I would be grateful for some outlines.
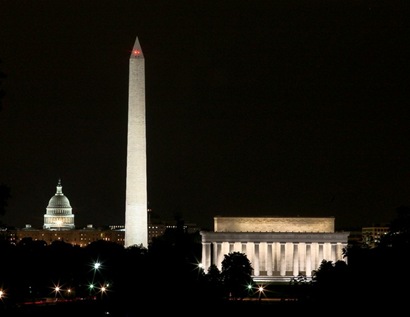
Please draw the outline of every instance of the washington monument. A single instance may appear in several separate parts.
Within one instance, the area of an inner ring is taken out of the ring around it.
[[[125,239],[124,243],[125,247],[136,245],[146,247],[148,247],[148,220],[147,211],[148,207],[147,198],[146,146],[145,89],[145,63],[143,53],[137,36],[135,41],[129,61],[129,85],[128,108],[127,158],[126,183],[125,230]]]

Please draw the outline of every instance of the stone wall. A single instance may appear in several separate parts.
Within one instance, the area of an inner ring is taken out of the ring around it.
[[[214,232],[310,232],[333,233],[335,229],[334,224],[334,217],[214,217]]]

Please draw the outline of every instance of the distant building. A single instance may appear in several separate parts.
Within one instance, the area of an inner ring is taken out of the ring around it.
[[[387,226],[374,226],[370,227],[363,227],[362,230],[362,244],[366,245],[371,248],[375,247],[379,244],[382,237],[389,232],[390,228]]]
[[[167,230],[178,230],[178,225],[176,221],[164,221],[159,218],[153,211],[149,206],[148,209],[148,240],[149,246],[153,241],[153,239],[163,236]],[[198,233],[201,229],[194,223],[190,223],[182,221],[180,224],[182,226],[182,230],[186,233]]]
[[[317,269],[323,260],[335,262],[339,260],[345,261],[342,250],[347,247],[349,232],[334,232],[334,217],[315,218],[297,217],[214,217],[214,232],[201,231],[202,241],[202,266],[206,273],[211,265],[216,265],[221,271],[224,255],[234,252],[245,253],[253,268],[253,279],[257,282],[286,282],[299,275],[304,275],[308,278],[312,278],[312,271]]]
[[[16,242],[16,229],[13,227],[4,226],[0,226],[0,241],[5,241],[10,244],[15,244]]]
[[[101,240],[113,242],[124,245],[124,229],[96,228],[91,225],[81,229],[60,230],[38,229],[33,228],[29,225],[26,225],[26,227],[22,229],[17,229],[16,236],[16,241],[17,243],[21,241],[25,238],[30,238],[35,241],[43,241],[50,245],[54,241],[62,241],[77,246],[84,247],[93,242]]]
[[[159,223],[153,224],[155,223],[150,223],[148,226],[148,240],[149,244],[151,244],[153,239],[154,239],[163,235],[165,232],[167,228],[167,225],[163,223]]]
[[[168,230],[176,230],[178,229],[176,224],[173,224],[165,222],[152,222],[154,223],[149,223],[148,230],[149,244],[151,244],[153,240],[154,239],[159,237],[163,235]],[[192,223],[186,223],[185,225],[184,223],[182,228],[185,233],[194,234],[192,233],[200,232],[200,229],[196,224]]]
[[[46,209],[46,213],[44,216],[44,222],[43,229],[52,230],[68,230],[75,229],[74,221],[74,217],[70,203],[67,197],[63,194],[62,190],[61,179],[58,181],[56,193],[49,201],[49,203]]]

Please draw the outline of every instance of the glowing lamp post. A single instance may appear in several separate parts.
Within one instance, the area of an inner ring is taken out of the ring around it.
[[[261,296],[264,291],[264,287],[263,286],[259,286],[258,289],[259,294],[258,299],[260,302],[261,300]]]
[[[248,296],[251,296],[253,286],[251,285],[253,284],[248,284],[247,287],[248,292]]]
[[[108,289],[108,284],[104,285],[103,284],[100,288],[101,297],[103,297],[103,295],[107,293]]]
[[[94,283],[90,283],[88,286],[89,295],[89,299],[91,299],[95,300],[96,299],[95,294],[97,288],[95,284]]]
[[[100,267],[101,269],[101,263],[99,262],[95,262],[93,265],[93,278],[92,283],[96,282],[95,281],[96,272],[99,271]]]
[[[55,299],[57,302],[57,297],[60,292],[61,292],[61,290],[60,285],[59,287],[58,285],[54,287]]]

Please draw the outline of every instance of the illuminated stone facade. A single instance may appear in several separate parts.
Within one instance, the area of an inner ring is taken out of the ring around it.
[[[214,217],[214,228],[215,232],[322,232],[320,233],[329,232],[327,233],[334,232],[334,218],[323,218],[301,217],[222,217]]]
[[[319,267],[322,260],[333,261],[343,260],[343,248],[347,247],[349,232],[334,232],[334,217],[325,218],[281,217],[214,217],[214,232],[201,231],[202,241],[202,263],[205,273],[213,263],[221,271],[224,255],[233,252],[240,252],[245,254],[251,262],[253,269],[253,277],[255,281],[279,281],[288,282],[293,276],[304,275],[310,279],[313,271]]]
[[[63,194],[61,180],[59,180],[57,185],[57,189],[55,194],[49,201],[48,205],[46,209],[46,213],[44,216],[44,223],[43,228],[49,230],[70,230],[75,228],[74,220],[74,216],[72,213],[72,209],[69,201],[67,197]]]
[[[125,229],[125,246],[140,245],[144,247],[148,247],[148,217],[147,212],[148,208],[147,195],[146,149],[145,96],[145,64],[143,54],[137,37],[129,61],[129,86],[128,109],[128,125],[127,148],[126,194]]]

